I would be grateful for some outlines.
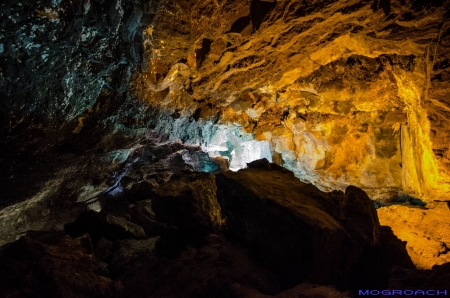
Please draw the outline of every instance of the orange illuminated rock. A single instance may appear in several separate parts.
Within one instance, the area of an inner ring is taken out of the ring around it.
[[[152,104],[158,109],[172,113],[181,111],[187,116],[198,111],[203,121],[219,116],[218,124],[231,125],[253,135],[255,139],[268,142],[279,163],[293,171],[302,180],[313,183],[324,190],[343,189],[349,185],[355,185],[364,189],[372,199],[391,201],[401,191],[422,197],[427,201],[435,194],[445,194],[449,187],[450,178],[446,174],[449,168],[448,137],[450,133],[446,125],[445,115],[450,111],[445,98],[448,88],[447,72],[450,66],[445,62],[450,44],[449,25],[440,23],[449,4],[422,4],[406,1],[390,1],[386,4],[355,1],[333,1],[325,7],[321,1],[277,1],[271,2],[249,1],[227,1],[219,5],[213,1],[193,3],[177,0],[173,6],[158,9],[157,20],[146,37],[153,46],[144,56],[149,58],[156,57],[171,67],[161,84],[134,84],[134,97]],[[163,100],[156,94],[163,89],[171,90]],[[208,113],[204,109],[205,101],[208,105]]]
[[[450,224],[448,220],[450,216],[450,211],[447,203],[437,203],[429,209],[425,208],[420,208],[402,205],[394,205],[387,207],[382,207],[377,210],[381,226],[382,225],[390,226],[397,237],[403,241],[407,242],[406,247],[409,255],[416,266],[422,269],[430,269],[435,265],[439,265],[450,261]]]

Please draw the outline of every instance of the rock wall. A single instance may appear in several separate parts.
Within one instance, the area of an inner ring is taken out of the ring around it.
[[[449,25],[448,21],[449,1],[426,2],[417,0],[367,1],[239,1],[133,1],[72,1],[4,2],[1,7],[4,17],[0,38],[2,115],[6,131],[21,126],[39,128],[53,126],[57,131],[62,124],[74,134],[85,135],[92,131],[99,135],[94,145],[104,135],[125,133],[119,126],[137,129],[152,128],[169,139],[202,146],[211,156],[228,158],[233,169],[240,169],[253,159],[266,158],[293,170],[301,180],[311,182],[325,190],[342,189],[351,184],[361,187],[374,199],[394,200],[399,192],[430,198],[446,193],[449,187],[446,118]]]
[[[119,0],[109,1],[60,1],[5,1],[1,4],[2,22],[2,33],[0,37],[1,49],[1,72],[0,81],[2,101],[2,115],[14,124],[21,121],[34,121],[38,124],[60,124],[72,120],[94,105],[102,90],[108,88],[122,94],[127,88],[130,77],[135,68],[135,63],[142,61],[141,31],[138,27],[150,24],[156,11],[157,2],[151,1],[133,3]]]
[[[430,269],[435,265],[441,265],[450,261],[450,250],[447,245],[450,243],[450,233],[449,225],[445,220],[449,215],[449,209],[448,202],[439,202],[432,206],[426,206],[429,208],[411,208],[411,206],[395,205],[377,209],[381,225],[385,225],[390,226],[397,237],[406,243],[406,248],[411,259],[418,268],[425,269]]]
[[[256,159],[265,158],[292,171],[299,178],[329,192],[319,209],[327,209],[329,223],[316,218],[326,229],[310,226],[307,235],[317,240],[312,247],[303,247],[315,260],[307,270],[294,272],[294,279],[311,274],[318,281],[334,280],[336,286],[345,282],[323,268],[334,268],[332,258],[314,255],[322,243],[334,243],[344,259],[353,255],[335,239],[356,239],[369,248],[358,260],[355,268],[373,268],[372,256],[381,254],[374,238],[391,236],[389,228],[381,227],[371,234],[371,226],[379,226],[372,207],[364,214],[374,221],[361,227],[355,222],[359,209],[333,202],[335,190],[362,188],[382,206],[406,198],[422,206],[397,205],[378,209],[382,224],[391,225],[394,233],[408,243],[406,247],[416,265],[424,269],[448,261],[448,238],[444,232],[450,183],[449,122],[449,93],[450,1],[394,0],[349,1],[191,0],[43,0],[0,3],[0,58],[0,180],[0,244],[14,241],[30,230],[61,231],[67,222],[76,222],[66,230],[76,237],[87,231],[95,242],[109,232],[110,242],[132,237],[131,243],[160,234],[171,226],[184,226],[202,232],[222,232],[224,216],[228,218],[228,236],[252,249],[262,257],[273,252],[276,258],[267,260],[266,266],[279,273],[277,258],[287,267],[292,266],[282,253],[268,243],[273,235],[286,243],[291,235],[281,231],[300,217],[310,223],[297,202],[303,202],[306,209],[322,215],[299,194],[280,204],[278,196],[290,195],[290,189],[274,187],[276,209],[266,205],[266,193],[258,193],[258,200],[242,183],[257,184],[260,191],[281,177],[301,183],[275,165],[277,176],[261,174],[258,181],[225,171],[242,169]],[[118,285],[91,272],[92,262],[84,251],[79,258],[93,275],[100,290],[106,293],[119,289]],[[253,209],[227,211],[223,204],[240,204],[241,197],[228,192],[241,188],[246,198],[257,205],[257,212]],[[56,251],[31,239],[22,238],[16,246],[41,250],[40,259]],[[225,173],[215,177],[210,174],[199,174],[195,183],[187,176],[174,182],[173,178],[194,172],[219,172],[219,168]],[[260,214],[270,214],[284,227],[275,233]],[[73,251],[83,250],[84,243],[72,242],[62,234],[61,242],[73,245]],[[358,278],[364,283],[363,269],[346,272],[349,279]],[[58,281],[55,270],[66,263],[53,263],[46,274]],[[151,208],[142,202],[151,190],[163,184],[159,192],[152,192]],[[400,245],[391,237],[380,241],[396,250]],[[374,269],[387,284],[386,266]],[[277,217],[277,212],[286,208],[298,215]],[[119,276],[123,265],[118,257],[114,272]],[[301,184],[298,193],[308,192],[314,186]],[[162,247],[169,247],[178,240],[169,237]],[[238,221],[249,213],[256,222]],[[108,200],[116,209],[114,214],[109,213]],[[202,258],[188,251],[185,258]],[[397,274],[406,278],[413,273],[405,271]],[[253,291],[235,286],[231,291]],[[259,174],[255,167],[243,173]],[[170,192],[181,184],[180,194]],[[159,211],[162,217],[156,218],[152,211]],[[126,281],[133,285],[135,275]],[[156,238],[146,244],[155,245]],[[118,212],[128,206],[125,214]],[[88,230],[98,224],[100,229]]]
[[[251,134],[255,140],[269,142],[273,160],[294,171],[300,179],[311,182],[325,190],[343,189],[351,183],[366,190],[372,198],[384,200],[395,199],[397,193],[402,191],[419,196],[430,197],[447,191],[445,126],[442,118],[446,91],[445,41],[448,34],[445,20],[449,5],[448,0],[429,3],[418,1],[272,1],[232,1],[214,2],[165,1],[155,16],[155,23],[145,30],[143,71],[134,82],[135,96],[177,117],[193,117],[198,122],[211,120]],[[200,144],[210,144],[210,138],[189,139]],[[228,139],[223,137],[215,146],[223,148]],[[233,150],[223,150],[215,153],[225,155]]]

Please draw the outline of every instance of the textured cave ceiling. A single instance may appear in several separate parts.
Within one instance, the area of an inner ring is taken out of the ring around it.
[[[172,140],[180,139],[186,143],[200,145],[212,156],[228,156],[233,170],[244,167],[247,162],[264,156],[294,171],[302,180],[311,182],[325,190],[344,189],[348,184],[362,187],[373,199],[388,200],[402,192],[427,199],[448,192],[448,166],[449,162],[447,122],[448,104],[448,3],[443,1],[254,1],[149,1],[144,3],[88,2],[2,4],[5,14],[11,10],[3,22],[5,28],[14,28],[2,33],[2,81],[3,113],[10,128],[27,121],[37,125],[77,123],[72,135],[119,125],[133,130],[151,128]],[[36,23],[26,21],[35,17]]]
[[[193,115],[197,123],[224,125],[252,135],[253,139],[270,144],[273,160],[292,170],[303,180],[311,182],[326,190],[341,189],[350,184],[363,188],[374,198],[385,200],[400,192],[428,198],[448,191],[448,163],[446,122],[448,87],[447,64],[449,30],[447,2],[394,1],[244,1],[197,2],[166,2],[155,16],[155,23],[144,31],[144,49],[143,72],[133,80],[132,95],[174,116],[173,128],[166,122],[157,130],[196,143],[225,147],[224,136],[218,141],[200,126],[201,133],[193,132],[190,124],[183,124]]]
[[[0,296],[13,297],[89,297],[209,297],[351,297],[360,289],[447,289],[450,278],[450,122],[450,0],[279,0],[57,0],[21,1],[5,0],[0,3],[0,273]]]
[[[156,184],[169,181],[172,174],[184,171],[186,165],[197,171],[212,171],[222,168],[240,169],[253,160],[265,158],[290,170],[299,178],[326,191],[343,190],[350,185],[360,187],[381,204],[388,204],[399,199],[421,200],[431,205],[447,201],[450,184],[450,1],[396,0],[316,0],[312,1],[226,0],[153,0],[141,1],[79,0],[9,1],[1,3],[0,55],[1,179],[0,222],[4,228],[0,232],[2,241],[11,241],[29,229],[49,229],[74,219],[80,211],[73,205],[84,201],[94,211],[102,207],[96,199],[106,192],[121,192],[134,179]],[[144,163],[141,158],[150,153],[159,163]],[[157,150],[145,148],[146,143],[162,144]],[[184,152],[179,156],[165,159],[168,153]],[[168,170],[153,176],[153,172],[163,168]],[[436,239],[436,252],[443,248]],[[449,261],[445,254],[439,262]]]

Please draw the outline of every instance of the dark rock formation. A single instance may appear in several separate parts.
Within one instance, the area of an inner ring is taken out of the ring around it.
[[[142,27],[150,24],[156,11],[158,1],[123,1],[52,1],[4,1],[1,5],[2,20],[1,51],[1,65],[0,88],[2,119],[10,121],[13,127],[22,121],[32,121],[38,124],[61,124],[76,118],[94,105],[104,89],[109,89],[116,93],[124,93],[128,87],[128,83],[137,63],[142,62]]]
[[[412,267],[411,261],[405,258],[387,260],[384,253],[401,254],[406,255],[406,250],[399,245],[389,252],[383,248],[392,233],[380,235],[380,228],[375,209],[371,201],[363,191],[350,186],[345,193],[339,192],[323,193],[311,184],[305,184],[296,179],[292,173],[276,165],[260,162],[249,164],[249,168],[236,173],[230,172],[218,175],[218,198],[226,218],[228,236],[252,248],[255,256],[278,275],[286,287],[291,287],[300,281],[305,279],[322,284],[332,284],[342,287],[356,289],[366,286],[374,288],[386,286],[387,276],[395,263],[405,267]]]
[[[120,297],[122,286],[120,282],[115,282],[108,278],[96,274],[94,270],[94,263],[91,244],[88,235],[73,239],[62,233],[32,233],[3,248],[0,263],[0,271],[2,278],[0,282],[0,296],[5,297],[85,297],[91,296],[102,297]]]
[[[449,263],[446,263],[442,265],[436,265],[430,270],[423,270],[419,271],[415,270],[407,270],[403,268],[395,268],[392,273],[389,283],[389,288],[393,289],[406,288],[414,290],[420,290],[424,289],[439,290],[443,291],[448,290],[448,286],[450,283],[450,268]]]
[[[291,172],[264,159],[250,164],[248,169],[237,172],[227,172],[216,175],[184,172],[172,175],[171,179],[154,184],[143,181],[125,189],[119,197],[105,194],[103,212],[89,211],[79,216],[75,222],[66,225],[65,229],[74,239],[64,236],[64,232],[33,232],[13,243],[3,247],[0,270],[8,273],[3,281],[5,295],[17,293],[39,293],[62,297],[77,297],[83,295],[133,297],[165,297],[277,297],[320,295],[327,297],[351,297],[350,292],[365,288],[387,288],[389,284],[402,283],[400,278],[390,275],[393,267],[416,273],[403,244],[392,233],[390,229],[379,225],[373,204],[364,192],[351,186],[345,192],[323,193],[314,186],[300,181]],[[56,264],[61,267],[62,277],[54,277],[41,285],[36,274],[53,274]],[[11,282],[23,268],[35,268],[15,282]],[[79,266],[85,266],[88,273],[77,275]]]
[[[0,199],[1,243],[13,240],[17,232],[23,234],[31,225],[35,229],[49,229],[53,226],[73,220],[74,203],[86,184],[93,193],[88,194],[93,197],[99,188],[105,188],[103,177],[108,176],[117,169],[108,159],[107,152],[130,147],[143,136],[145,131],[132,131],[124,125],[132,126],[144,109],[141,105],[135,105],[126,94],[131,77],[139,68],[139,63],[142,59],[142,27],[151,23],[157,7],[157,1],[70,1],[3,1],[0,5],[1,20],[0,45],[0,124],[0,187],[5,191]]]
[[[97,213],[92,211],[82,214],[73,224],[68,223],[65,227],[66,232],[73,237],[76,238],[88,232],[94,242],[103,237],[109,240],[124,239],[130,238],[141,239],[146,237],[145,231],[141,227],[134,224],[121,217],[117,217],[106,213]]]

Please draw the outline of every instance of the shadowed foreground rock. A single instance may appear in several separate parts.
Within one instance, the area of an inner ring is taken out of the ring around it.
[[[94,272],[94,259],[92,253],[92,248],[89,237],[85,235],[75,239],[61,233],[32,233],[5,247],[0,260],[0,296],[5,297],[88,297],[119,297],[122,289],[121,283],[99,275]]]
[[[406,257],[390,261],[385,257],[391,253],[407,255],[405,250],[402,246],[392,247],[388,252],[383,246],[392,235],[384,231],[380,234],[380,226],[372,202],[363,191],[354,187],[348,187],[345,194],[339,191],[324,193],[311,184],[302,183],[290,172],[277,165],[262,161],[249,164],[249,168],[236,173],[230,172],[218,175],[218,197],[227,220],[227,236],[251,248],[255,257],[276,273],[285,288],[290,288],[300,281],[307,279],[313,282],[324,284],[333,284],[343,289],[350,288],[356,289],[366,286],[373,288],[386,286],[389,272],[394,264],[410,268],[413,263]]]
[[[408,286],[408,276],[420,276],[422,283],[430,286],[441,285],[447,278],[445,265],[438,268],[440,275],[433,271],[416,271],[406,252],[405,245],[394,236],[390,228],[380,226],[373,204],[364,192],[354,187],[347,188],[346,192],[323,193],[314,186],[300,181],[289,171],[266,160],[258,160],[242,171],[217,174],[183,173],[174,174],[168,181],[131,183],[120,196],[103,195],[104,209],[99,213],[89,211],[81,215],[74,223],[65,226],[72,239],[63,232],[31,232],[17,241],[2,247],[0,265],[2,275],[0,295],[7,297],[122,297],[350,297],[359,289],[397,287]]]

